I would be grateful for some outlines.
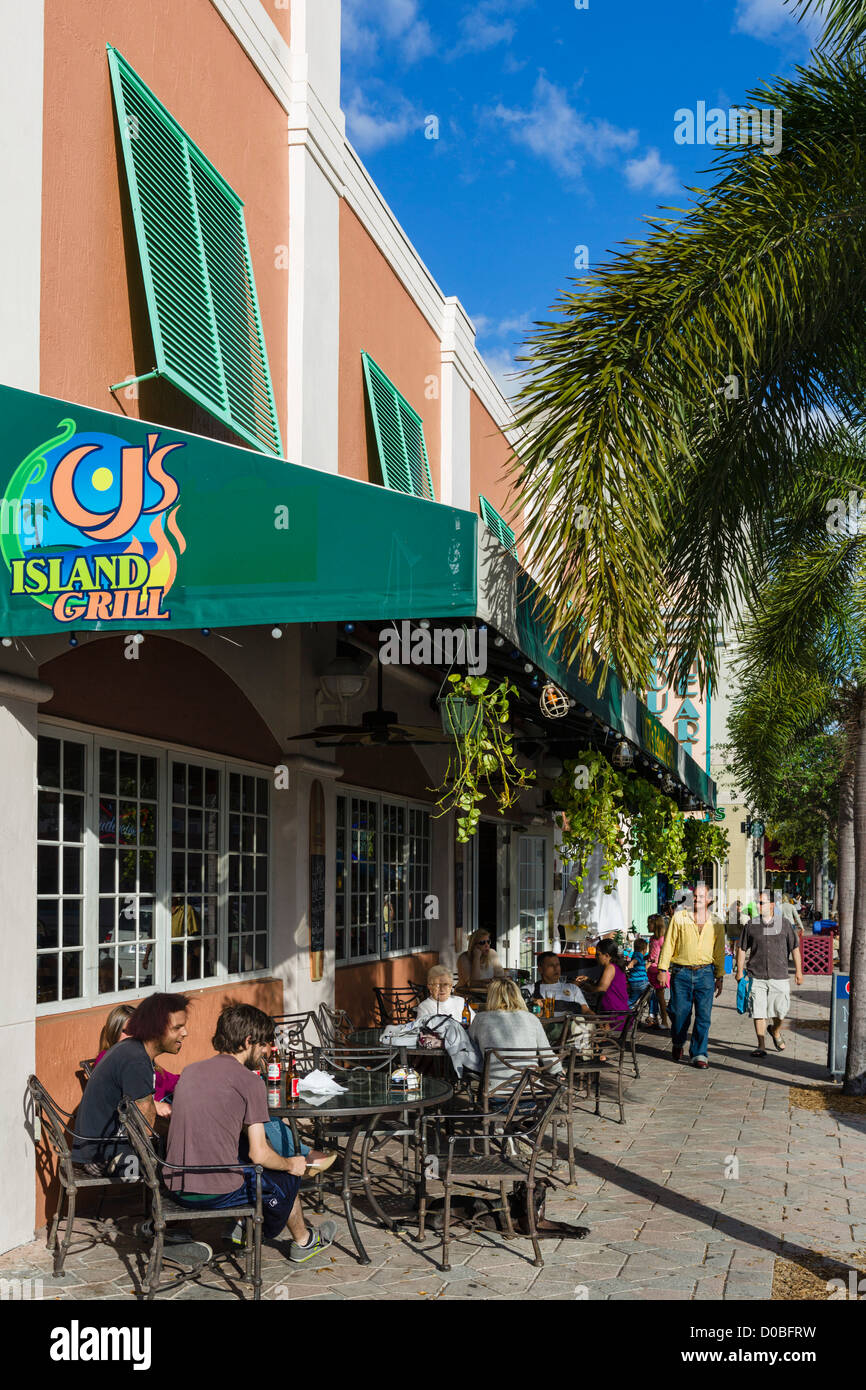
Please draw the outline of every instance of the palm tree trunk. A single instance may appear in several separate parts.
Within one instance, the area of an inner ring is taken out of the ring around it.
[[[853,923],[850,956],[851,986],[847,1062],[843,1093],[851,1095],[866,1095],[866,689],[860,688],[857,693],[857,709],[853,809],[855,880]]]
[[[853,923],[855,858],[854,851],[854,768],[853,761],[849,760],[843,767],[840,784],[838,827],[837,918],[839,926],[839,955],[840,971],[847,974],[850,970],[851,940]]]

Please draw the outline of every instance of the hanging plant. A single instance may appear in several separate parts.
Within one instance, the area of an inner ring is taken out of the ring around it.
[[[662,874],[672,882],[681,882],[684,877],[686,860],[685,843],[685,822],[674,801],[649,782],[633,774],[628,779],[624,798],[630,817],[630,856],[633,864],[640,863],[646,874]]]
[[[483,802],[488,795],[493,796],[501,812],[515,804],[521,792],[534,781],[535,771],[517,766],[509,725],[511,697],[518,691],[506,678],[493,688],[488,678],[451,675],[447,678],[452,688],[439,705],[444,730],[452,738],[454,746],[442,785],[435,790],[440,816],[453,810],[457,811],[457,841],[465,844],[477,831]]]
[[[695,818],[684,818],[684,841],[686,869],[690,878],[696,880],[705,864],[718,860],[726,860],[729,854],[730,844],[728,834],[720,825]]]
[[[581,893],[586,880],[588,863],[597,845],[601,846],[603,856],[601,874],[605,892],[611,893],[616,885],[616,870],[629,862],[628,843],[622,820],[624,812],[623,790],[624,778],[608,762],[600,752],[586,751],[575,761],[566,762],[563,774],[554,785],[553,798],[559,809],[554,816],[562,834],[561,857],[576,866],[571,882]]]

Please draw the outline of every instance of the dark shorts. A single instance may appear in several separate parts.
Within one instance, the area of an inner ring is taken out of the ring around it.
[[[270,1239],[276,1237],[284,1228],[298,1195],[301,1178],[281,1171],[265,1170],[262,1174],[263,1237]],[[255,1203],[255,1170],[251,1168],[244,1170],[244,1184],[231,1192],[206,1198],[188,1197],[181,1193],[171,1194],[179,1204],[197,1211],[215,1211]]]

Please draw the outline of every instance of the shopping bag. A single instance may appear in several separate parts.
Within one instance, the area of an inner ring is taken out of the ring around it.
[[[738,1013],[742,1015],[749,1012],[752,987],[752,978],[748,975],[744,975],[742,979],[738,982],[737,991],[737,999],[736,1004]]]

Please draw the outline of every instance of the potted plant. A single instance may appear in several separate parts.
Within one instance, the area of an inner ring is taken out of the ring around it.
[[[555,817],[562,834],[560,853],[563,859],[576,867],[571,882],[582,892],[586,879],[588,863],[597,845],[601,845],[603,858],[601,874],[606,893],[612,892],[616,884],[616,870],[629,862],[628,843],[624,828],[623,776],[612,767],[600,752],[586,750],[577,760],[566,762],[563,774],[554,785],[553,798],[559,808]]]
[[[452,675],[447,678],[452,688],[439,704],[444,731],[453,739],[453,749],[442,785],[436,790],[439,816],[453,810],[457,812],[457,841],[465,844],[477,831],[484,799],[492,794],[501,812],[515,804],[521,792],[534,781],[535,771],[519,767],[515,761],[512,736],[509,729],[511,697],[517,694],[516,688],[506,679],[493,686],[488,678]]]
[[[674,801],[657,787],[635,774],[629,774],[624,795],[630,817],[630,854],[633,865],[639,862],[645,874],[662,874],[675,883],[681,882],[684,875],[686,857],[684,840],[685,822]]]

